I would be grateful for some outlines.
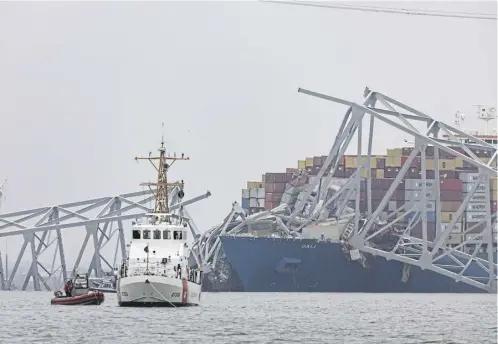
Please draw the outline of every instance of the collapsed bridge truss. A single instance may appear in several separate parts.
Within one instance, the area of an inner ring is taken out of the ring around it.
[[[0,214],[0,237],[22,236],[24,241],[11,272],[7,272],[2,261],[2,255],[0,251],[0,290],[13,290],[13,283],[27,247],[30,246],[31,256],[30,268],[24,279],[21,290],[25,291],[31,278],[34,289],[40,291],[42,283],[47,290],[52,290],[50,284],[59,287],[63,280],[67,280],[69,274],[81,273],[80,263],[90,240],[93,244],[93,252],[91,262],[86,272],[92,277],[104,277],[104,270],[115,270],[116,262],[126,256],[126,249],[125,234],[123,228],[123,221],[140,218],[153,210],[146,206],[155,200],[155,189],[87,200],[5,214]],[[202,195],[186,200],[179,198],[179,187],[169,188],[170,211],[175,215],[182,216],[186,221],[194,238],[198,238],[200,233],[185,207],[211,196],[209,191]],[[78,229],[87,231],[76,259],[72,264],[68,265],[63,243],[63,229],[66,237]],[[102,251],[111,241],[115,237],[115,247],[112,260],[104,255]],[[48,251],[52,251],[52,256],[47,257],[52,263],[49,269],[42,262]],[[49,279],[55,283],[47,283]]]
[[[230,213],[221,224],[204,233],[193,248],[196,261],[208,271],[216,268],[222,248],[219,235],[240,235],[255,227],[271,229],[280,236],[299,237],[303,227],[326,221],[344,223],[341,240],[347,244],[352,256],[363,257],[362,252],[375,255],[432,271],[489,292],[496,292],[497,277],[497,266],[492,247],[496,244],[496,214],[491,212],[490,179],[497,176],[497,151],[496,147],[385,95],[365,88],[364,101],[360,104],[303,89],[297,92],[347,106],[347,110],[327,159],[311,183],[298,190],[299,196],[291,201],[283,200],[277,208],[248,216],[238,204],[234,203]],[[376,131],[376,126],[388,125],[389,131],[397,130],[413,138],[414,146],[381,199],[372,203],[372,179],[370,171],[373,137],[384,133]],[[464,197],[457,211],[453,212],[450,223],[442,224],[440,190],[440,155],[461,158],[474,171],[472,180],[465,184]],[[386,211],[386,207],[416,157],[421,160],[420,179],[421,191],[416,199],[405,201],[398,209]],[[457,245],[449,245],[448,240],[473,198],[478,194],[485,198],[480,209],[485,214],[475,224],[461,231],[462,241]],[[329,192],[334,175],[346,150],[357,139],[357,169],[342,186],[333,188],[333,193]],[[435,171],[432,185],[428,182],[426,160],[430,149]],[[396,242],[386,247],[378,244],[378,239],[388,232],[396,234]],[[428,229],[428,218],[429,208],[435,215],[435,232]],[[489,151],[490,160],[484,161],[476,155],[475,150]],[[363,191],[368,211],[360,213],[360,200]],[[362,150],[364,139],[367,144],[366,152]],[[287,185],[287,190],[295,188],[292,183]],[[348,205],[350,200],[355,200],[355,206]],[[465,249],[471,246],[471,252]],[[362,189],[362,182],[367,185]],[[415,234],[415,227],[420,233]]]

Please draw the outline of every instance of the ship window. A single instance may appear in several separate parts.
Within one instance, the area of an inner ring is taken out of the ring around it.
[[[442,162],[442,168],[446,168],[446,162]]]
[[[187,233],[185,230],[183,233],[183,239],[186,240],[187,238]]]
[[[133,230],[132,235],[134,240],[135,239],[140,239],[141,237],[141,235],[140,230]]]
[[[161,231],[159,230],[154,230],[153,235],[153,239],[161,239]]]
[[[182,231],[174,231],[174,240],[182,240]]]
[[[150,239],[151,237],[150,232],[152,231],[148,230],[143,230],[143,239]]]
[[[164,230],[163,233],[163,239],[169,239],[167,240],[171,239],[171,235],[169,230]]]

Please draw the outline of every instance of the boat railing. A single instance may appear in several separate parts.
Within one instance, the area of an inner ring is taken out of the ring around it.
[[[165,264],[161,262],[149,262],[148,264],[141,262],[137,262],[130,266],[122,266],[119,273],[120,277],[138,276],[147,275],[153,275],[174,278],[184,279],[194,283],[201,284],[202,276],[202,271],[199,269],[192,269],[184,267],[178,271],[175,264],[169,263]]]

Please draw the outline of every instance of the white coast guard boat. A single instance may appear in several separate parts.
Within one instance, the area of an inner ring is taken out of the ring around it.
[[[188,269],[188,259],[190,252],[187,245],[187,222],[182,218],[169,212],[168,205],[168,192],[167,187],[179,186],[178,198],[183,198],[183,182],[167,184],[167,171],[176,160],[190,160],[183,156],[179,158],[166,156],[166,150],[162,141],[159,157],[135,158],[149,160],[156,168],[158,172],[158,178],[157,183],[146,183],[150,186],[157,186],[156,202],[154,212],[146,215],[145,221],[133,223],[132,230],[132,240],[129,246],[128,256],[121,266],[119,273],[116,288],[119,306],[160,306],[165,307],[194,306],[200,304],[201,286],[201,269]],[[157,160],[158,166],[153,162]]]

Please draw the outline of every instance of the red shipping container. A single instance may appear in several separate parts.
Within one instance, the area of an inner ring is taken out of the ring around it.
[[[497,208],[498,202],[496,201],[491,201],[491,213],[495,213],[497,212]]]
[[[440,195],[440,200],[443,201],[460,201],[461,203],[462,198],[462,194],[461,190],[442,190],[441,188]]]
[[[427,225],[427,240],[432,241],[436,238],[436,228],[435,223],[428,222]],[[411,235],[414,237],[422,239],[423,237],[423,233],[422,235],[423,230],[421,221],[420,223],[419,221],[411,230]]]
[[[265,178],[265,182],[271,182],[269,183],[276,182],[286,182],[286,173],[266,173]]]
[[[440,180],[440,189],[441,191],[446,190],[462,190],[463,184],[459,179],[442,179],[444,180]]]
[[[410,167],[419,168],[421,167],[421,158],[419,157],[415,157],[412,161],[410,165]],[[402,156],[401,159],[401,166],[403,166],[406,162],[408,158],[407,156]]]
[[[285,187],[286,183],[276,183],[266,182],[265,185],[265,192],[268,193],[282,193],[285,191]]]
[[[280,202],[281,199],[283,195],[283,193],[278,193],[274,192],[276,193],[265,193],[265,203],[268,202],[272,203],[279,202]]]

